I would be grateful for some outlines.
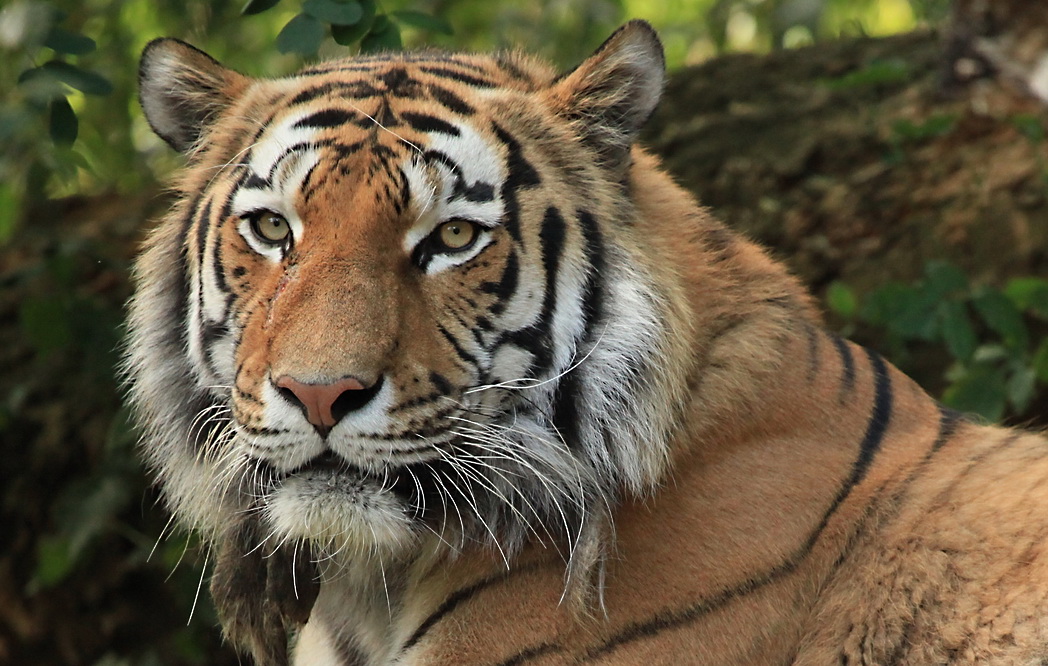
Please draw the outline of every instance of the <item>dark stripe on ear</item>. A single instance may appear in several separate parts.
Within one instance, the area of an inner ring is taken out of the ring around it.
[[[401,117],[410,126],[417,131],[425,133],[435,132],[453,136],[460,136],[460,132],[458,128],[451,124],[443,120],[432,115],[414,112],[402,112]]]
[[[854,359],[848,342],[840,337],[832,334],[830,336],[840,356],[843,367],[842,373],[841,384],[838,395],[838,400],[842,405],[854,388],[855,376],[855,368]]]
[[[308,116],[302,118],[294,123],[292,129],[307,128],[314,128],[319,129],[330,128],[353,123],[362,116],[356,112],[348,111],[343,109],[329,108],[314,113]]]
[[[492,88],[496,87],[496,83],[446,67],[420,66],[419,69],[424,72],[433,75],[453,80],[473,87],[488,88]]]

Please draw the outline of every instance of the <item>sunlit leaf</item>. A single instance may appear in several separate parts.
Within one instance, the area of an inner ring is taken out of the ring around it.
[[[75,142],[78,134],[78,118],[65,97],[53,99],[50,105],[49,131],[53,141],[58,145],[69,146]]]
[[[248,0],[240,12],[244,15],[254,15],[265,11],[273,7],[278,4],[280,0]]]
[[[385,15],[378,15],[375,19],[369,32],[361,41],[361,50],[367,52],[399,50],[403,46],[399,27]]]
[[[390,16],[397,22],[411,27],[435,32],[447,35],[452,35],[453,31],[452,26],[442,18],[419,11],[405,10],[391,12]]]
[[[363,15],[363,10],[359,3],[352,0],[341,2],[334,0],[305,0],[302,6],[303,12],[321,21],[340,26],[353,25],[359,22]]]
[[[96,49],[96,44],[94,40],[86,36],[65,30],[56,26],[51,28],[44,41],[44,45],[59,53],[74,55],[82,55],[90,53]]]
[[[841,281],[834,281],[828,286],[826,296],[827,304],[832,311],[847,319],[851,319],[855,314],[858,308],[858,300],[853,289]]]
[[[1048,280],[1032,277],[1011,279],[1004,289],[1005,294],[1021,310],[1028,311],[1043,319],[1048,319]]]
[[[282,53],[289,53],[293,52],[305,55],[311,55],[316,53],[324,37],[325,31],[324,25],[315,18],[309,15],[300,13],[290,20],[279,33],[276,39],[277,48]]]

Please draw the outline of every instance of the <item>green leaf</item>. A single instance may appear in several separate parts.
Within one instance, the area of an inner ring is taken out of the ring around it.
[[[132,486],[128,479],[116,473],[111,472],[97,472],[82,480],[71,484],[66,487],[58,505],[61,535],[67,540],[70,556],[76,559],[93,539],[107,530],[119,514],[130,502],[132,495],[131,490]]]
[[[940,329],[948,349],[953,356],[959,360],[964,361],[970,360],[974,353],[978,343],[977,337],[973,327],[966,307],[961,303],[954,301],[946,301],[939,305]]]
[[[26,340],[30,342],[38,353],[46,354],[69,345],[72,337],[68,311],[63,301],[56,297],[42,298],[36,297],[23,300],[19,308],[19,323]]]
[[[959,268],[947,262],[941,261],[931,261],[925,267],[925,281],[924,288],[931,291],[935,300],[940,300],[947,297],[961,294],[967,292],[969,286],[967,277]]]
[[[240,12],[244,15],[252,15],[260,13],[272,8],[278,4],[280,0],[248,0]]]
[[[980,415],[992,422],[999,421],[1004,414],[1006,403],[1006,392],[1003,368],[979,364],[967,369],[959,379],[944,391],[943,400],[945,404],[961,411]]]
[[[402,43],[399,26],[385,15],[378,15],[375,19],[369,32],[361,41],[361,50],[365,52],[388,51],[402,49]]]
[[[359,22],[363,15],[363,9],[358,2],[351,0],[344,2],[339,2],[335,0],[305,0],[302,6],[303,12],[321,21],[340,26],[353,25]]]
[[[853,289],[846,284],[840,281],[833,281],[827,288],[826,298],[828,307],[834,312],[844,318],[848,319],[852,319],[858,309],[858,300]]]
[[[436,16],[422,12],[409,10],[393,11],[390,16],[398,23],[415,28],[439,33],[449,35],[453,35],[453,27],[446,21]]]
[[[1048,337],[1041,340],[1041,342],[1033,357],[1032,365],[1035,375],[1040,382],[1048,383]]]
[[[1021,310],[1030,312],[1040,318],[1048,320],[1048,280],[1034,277],[1024,277],[1010,280],[1004,289],[1005,295]]]
[[[279,33],[276,39],[277,48],[282,53],[289,53],[293,52],[305,55],[311,55],[316,53],[325,35],[325,29],[323,24],[315,18],[309,15],[300,13],[290,20]]]
[[[1014,350],[1025,350],[1028,345],[1028,334],[1026,325],[1021,314],[1012,301],[1001,292],[987,288],[982,290],[972,299],[972,304],[983,320],[993,331],[1000,335],[1006,346]]]
[[[52,536],[44,536],[37,541],[37,561],[33,579],[33,586],[39,589],[51,587],[65,579],[72,570],[75,563],[66,540],[60,537]]]
[[[78,118],[65,97],[54,99],[50,104],[50,116],[49,127],[50,135],[55,144],[63,146],[70,146],[75,142],[78,132]]]
[[[1021,413],[1025,411],[1029,405],[1035,393],[1036,376],[1033,368],[1027,367],[1018,367],[1008,381],[1007,388],[1008,397],[1016,412]]]
[[[84,55],[92,52],[97,48],[94,40],[86,36],[65,30],[54,25],[45,38],[43,45],[59,53],[74,55]]]
[[[0,182],[0,246],[13,236],[21,214],[21,197],[13,184],[5,182]]]
[[[375,19],[377,8],[375,0],[361,0],[357,3],[362,8],[362,16],[358,22],[351,26],[344,26],[332,25],[331,32],[335,42],[344,46],[351,46],[358,43],[370,31]]]
[[[113,86],[107,79],[93,72],[88,71],[66,62],[58,60],[53,60],[43,64],[41,68],[63,83],[88,95],[105,96],[112,92]]]

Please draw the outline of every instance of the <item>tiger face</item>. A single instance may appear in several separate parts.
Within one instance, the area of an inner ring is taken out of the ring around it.
[[[182,198],[152,237],[137,267],[137,290],[131,306],[128,364],[133,404],[146,430],[145,449],[177,514],[207,531],[217,532],[244,511],[261,516],[276,544],[298,539],[325,553],[406,552],[425,537],[457,549],[480,541],[508,554],[533,539],[574,545],[623,492],[643,492],[659,479],[665,467],[678,379],[659,359],[672,353],[672,309],[654,274],[635,259],[642,244],[625,184],[633,135],[654,108],[663,81],[661,46],[647,25],[630,24],[576,70],[559,78],[547,66],[521,56],[429,53],[348,59],[310,67],[290,78],[257,81],[231,71],[181,41],[158,40],[145,49],[141,70],[142,104],[154,130],[189,158],[177,185]]]

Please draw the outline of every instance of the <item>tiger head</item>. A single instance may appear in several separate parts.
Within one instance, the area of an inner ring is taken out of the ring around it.
[[[142,106],[155,132],[187,157],[176,186],[178,201],[152,234],[136,266],[126,364],[132,405],[144,433],[143,448],[174,511],[187,523],[215,536],[243,514],[258,516],[270,544],[301,541],[320,553],[409,553],[427,538],[457,550],[479,542],[508,555],[531,539],[576,547],[622,496],[646,493],[663,476],[671,457],[668,442],[680,409],[684,372],[665,359],[681,358],[681,306],[640,250],[649,241],[632,199],[630,174],[640,151],[631,142],[658,102],[664,78],[662,48],[648,24],[633,21],[611,37],[595,54],[566,75],[523,55],[389,54],[326,62],[274,80],[247,78],[176,39],[155,40],[145,49],[140,76]]]

